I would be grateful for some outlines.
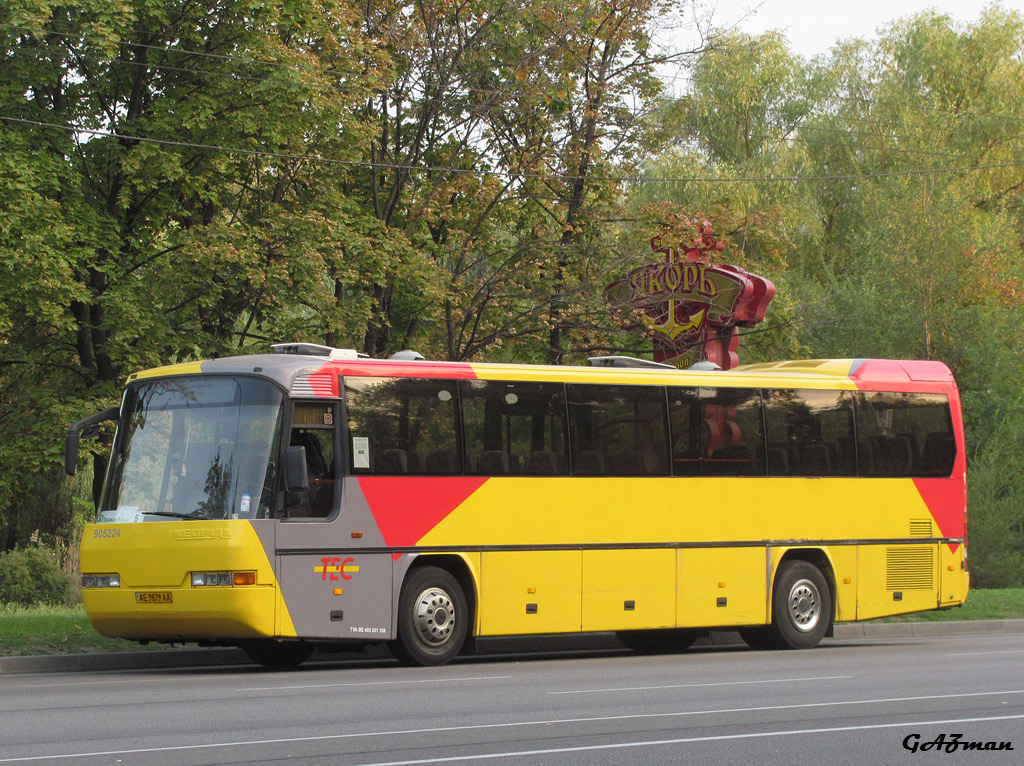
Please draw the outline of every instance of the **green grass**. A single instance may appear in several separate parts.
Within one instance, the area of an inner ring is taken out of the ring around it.
[[[92,628],[82,606],[69,607],[39,606],[34,608],[0,607],[0,656],[15,656],[143,651],[166,648],[163,644],[151,644],[145,647],[130,641],[103,637]],[[1024,588],[992,590],[972,590],[964,606],[947,610],[920,612],[883,618],[874,622],[912,622],[954,620],[971,620],[1024,618]]]
[[[18,656],[143,651],[167,647],[155,644],[144,647],[137,643],[125,640],[108,638],[101,635],[90,624],[82,606],[70,607],[44,606],[29,608],[2,606],[0,610],[0,656]]]

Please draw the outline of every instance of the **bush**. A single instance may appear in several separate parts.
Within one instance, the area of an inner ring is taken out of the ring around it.
[[[1024,418],[1009,416],[985,442],[978,455],[970,463],[968,473],[968,557],[972,586],[982,588],[1011,588],[1024,586]]]
[[[71,580],[62,570],[60,564],[52,553],[39,548],[27,548],[0,554],[0,604],[13,604],[27,606],[38,604],[65,604],[71,591]]]

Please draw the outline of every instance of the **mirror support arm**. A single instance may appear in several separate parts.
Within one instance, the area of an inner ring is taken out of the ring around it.
[[[120,408],[115,406],[85,418],[72,425],[67,432],[65,442],[65,472],[70,476],[75,476],[80,438],[83,431],[104,422],[116,420],[119,414]]]

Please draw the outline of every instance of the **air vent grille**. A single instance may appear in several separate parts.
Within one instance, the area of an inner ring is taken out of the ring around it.
[[[886,586],[889,591],[920,590],[933,589],[935,576],[935,546],[901,546],[888,548],[886,552]]]
[[[300,373],[295,376],[292,382],[291,391],[292,396],[300,398],[337,397],[337,377],[329,372],[322,372]]]
[[[909,537],[922,537],[927,538],[932,536],[932,524],[930,519],[920,519],[916,520],[910,520],[909,525]]]

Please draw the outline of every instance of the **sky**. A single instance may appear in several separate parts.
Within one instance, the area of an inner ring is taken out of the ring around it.
[[[960,21],[976,21],[984,8],[991,4],[992,0],[704,0],[698,3],[698,8],[711,9],[716,28],[728,28],[735,24],[739,30],[751,34],[758,34],[770,30],[780,31],[788,38],[792,52],[809,58],[828,51],[837,40],[851,37],[874,38],[880,26],[931,8]],[[998,4],[1004,8],[1016,10],[1024,15],[1024,0],[1002,0]]]

